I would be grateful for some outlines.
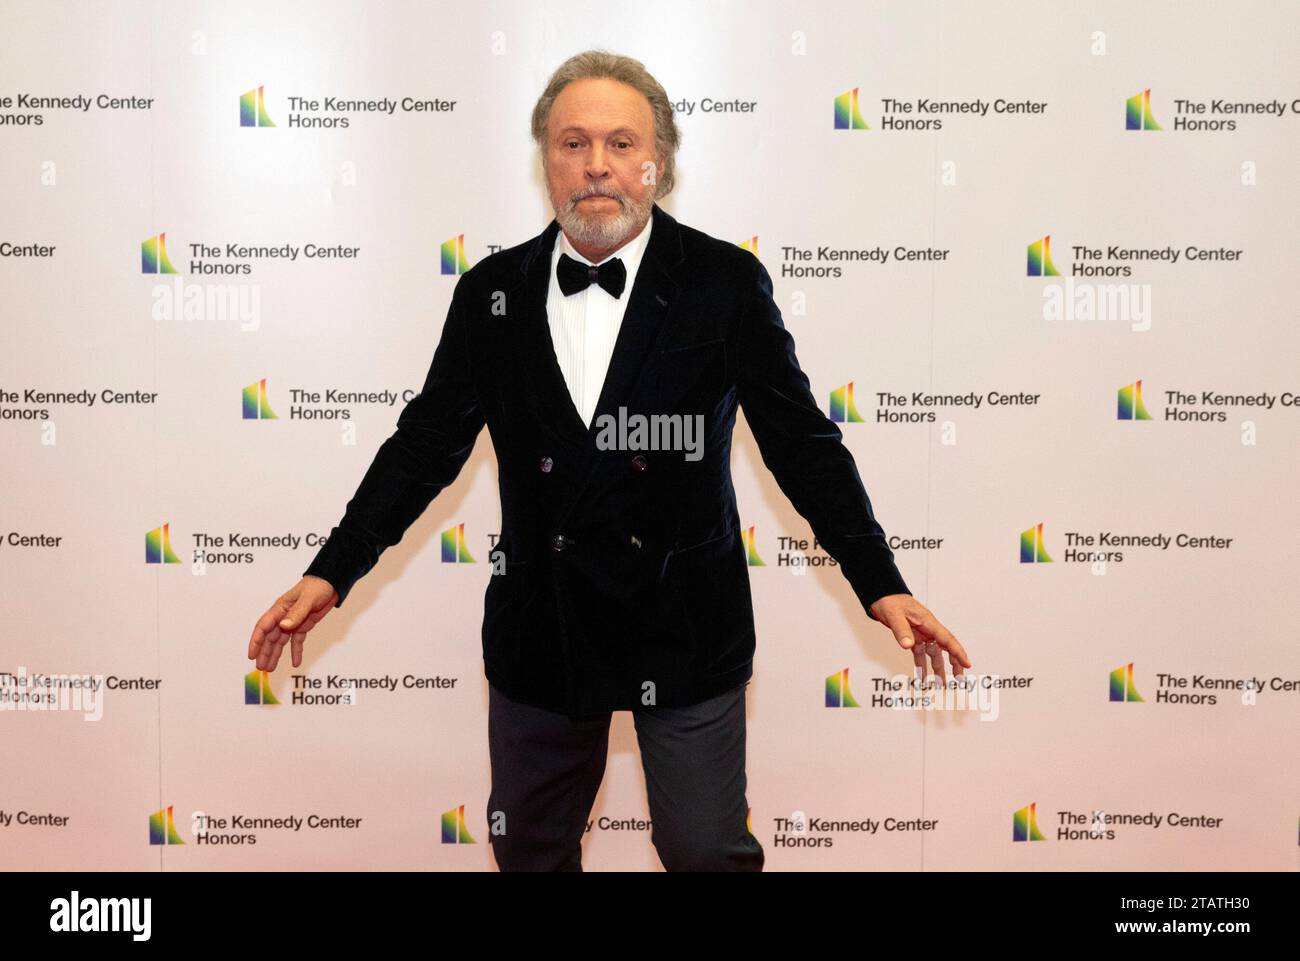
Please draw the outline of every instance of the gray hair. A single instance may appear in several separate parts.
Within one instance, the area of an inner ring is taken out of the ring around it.
[[[661,84],[652,76],[641,62],[633,58],[601,50],[589,50],[570,57],[553,73],[531,113],[531,135],[545,156],[547,127],[552,106],[560,93],[569,83],[579,79],[608,78],[627,84],[645,97],[650,105],[654,121],[656,155],[663,165],[663,171],[656,184],[655,199],[661,198],[673,189],[674,181],[674,159],[681,137],[668,96]]]

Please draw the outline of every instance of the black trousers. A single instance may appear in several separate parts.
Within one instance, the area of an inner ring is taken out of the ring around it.
[[[632,712],[644,771],[651,822],[651,839],[666,871],[762,871],[765,851],[748,829],[745,764],[745,692],[748,680],[730,692],[685,708],[644,708]],[[488,836],[501,871],[581,871],[581,844],[588,817],[605,772],[611,712],[576,719],[510,700],[489,683],[489,745],[492,787],[488,803]]]

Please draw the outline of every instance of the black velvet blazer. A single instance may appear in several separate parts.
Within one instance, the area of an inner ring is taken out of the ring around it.
[[[500,538],[487,558],[498,566],[486,589],[482,641],[487,680],[513,699],[577,717],[612,710],[688,705],[732,689],[751,676],[755,635],[748,566],[730,471],[731,438],[738,406],[743,409],[765,465],[849,582],[864,608],[886,594],[908,593],[839,428],[818,407],[772,295],[771,278],[757,256],[683,224],[655,205],[649,242],[634,282],[591,427],[581,422],[556,359],[546,313],[550,258],[559,230],[558,221],[524,244],[489,255],[460,277],[423,389],[401,412],[395,432],[382,444],[338,525],[305,572],[328,580],[339,593],[338,604],[461,470],[486,424],[496,452],[502,515]],[[653,433],[609,445],[621,408],[625,426],[641,415],[647,423],[684,424],[687,417],[704,428],[695,450],[647,449]]]

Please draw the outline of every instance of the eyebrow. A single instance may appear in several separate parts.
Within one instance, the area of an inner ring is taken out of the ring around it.
[[[635,138],[637,135],[635,131],[627,127],[620,127],[610,132],[609,136],[621,135]],[[568,126],[560,131],[561,136],[566,135],[572,132],[587,135],[588,131],[584,128],[573,126]]]

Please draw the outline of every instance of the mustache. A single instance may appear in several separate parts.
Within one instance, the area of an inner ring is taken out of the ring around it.
[[[570,196],[569,201],[571,207],[576,205],[580,201],[589,197],[598,196],[608,197],[617,201],[622,206],[627,206],[627,199],[622,193],[613,191],[603,188],[596,188],[586,188]]]

